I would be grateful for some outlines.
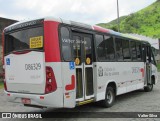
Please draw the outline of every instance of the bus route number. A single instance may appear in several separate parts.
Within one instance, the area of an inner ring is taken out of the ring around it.
[[[41,64],[39,63],[34,63],[32,64],[25,64],[25,70],[40,70],[41,68]]]

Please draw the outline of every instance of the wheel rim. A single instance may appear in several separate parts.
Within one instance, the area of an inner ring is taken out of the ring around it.
[[[149,86],[148,84],[149,89],[152,89],[153,85],[151,83]]]
[[[113,93],[110,91],[109,90],[106,96],[107,96],[106,99],[107,97],[107,101],[110,105],[112,103],[113,99]]]

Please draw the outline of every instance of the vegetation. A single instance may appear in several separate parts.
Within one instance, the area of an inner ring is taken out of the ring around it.
[[[2,72],[2,46],[0,44],[0,75]]]
[[[160,71],[160,63],[157,63],[157,67],[159,73]]]
[[[0,80],[0,88],[1,90],[4,86],[3,81]]]
[[[143,35],[148,36],[155,38],[160,38],[160,0],[157,0],[156,2],[145,8],[135,13],[133,13],[127,16],[124,16],[120,17],[120,31],[123,33],[134,33]],[[117,31],[117,19],[107,23],[101,23],[97,25],[107,28],[112,29],[116,31]]]
[[[0,47],[0,89],[4,88],[3,87],[3,83],[1,75],[2,71],[2,55],[1,54],[2,48],[1,44]]]

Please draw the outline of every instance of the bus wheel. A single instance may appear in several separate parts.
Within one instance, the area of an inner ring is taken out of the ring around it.
[[[148,84],[145,88],[144,86],[144,91],[147,92],[149,92],[153,90],[153,84]]]
[[[153,86],[154,78],[151,78],[151,83],[153,84],[148,84],[146,85],[148,86],[144,87],[144,91],[147,92],[149,92],[153,90]]]
[[[107,107],[111,107],[114,103],[115,99],[115,93],[113,88],[111,87],[107,87],[106,91],[105,100],[102,101],[104,102],[102,102],[104,107],[109,108]]]

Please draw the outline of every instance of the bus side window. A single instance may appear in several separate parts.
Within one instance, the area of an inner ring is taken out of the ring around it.
[[[66,61],[71,61],[72,60],[71,47],[70,33],[68,28],[66,27],[61,27],[61,41],[62,49],[61,47],[62,51],[62,56],[65,62]]]
[[[110,36],[96,35],[96,47],[98,59],[102,61],[111,61],[115,60],[115,53],[114,46],[113,37]]]
[[[97,56],[99,60],[105,60],[105,42],[102,35],[96,35],[96,44]]]
[[[106,50],[105,55],[105,60],[110,61],[116,60],[115,59],[115,53],[114,46],[113,37],[109,36],[104,36],[105,46],[105,52]]]
[[[136,45],[135,41],[131,41],[130,44],[130,49],[132,57],[132,60],[137,60],[137,56]]]
[[[142,60],[142,47],[140,42],[136,42],[136,46],[137,54],[137,60]]]
[[[123,50],[123,54],[124,60],[128,61],[129,60],[131,59],[130,51],[129,46],[129,40],[123,40],[122,43]]]
[[[117,59],[118,61],[122,61],[123,59],[123,55],[122,44],[122,40],[118,38],[115,38],[116,52]]]

